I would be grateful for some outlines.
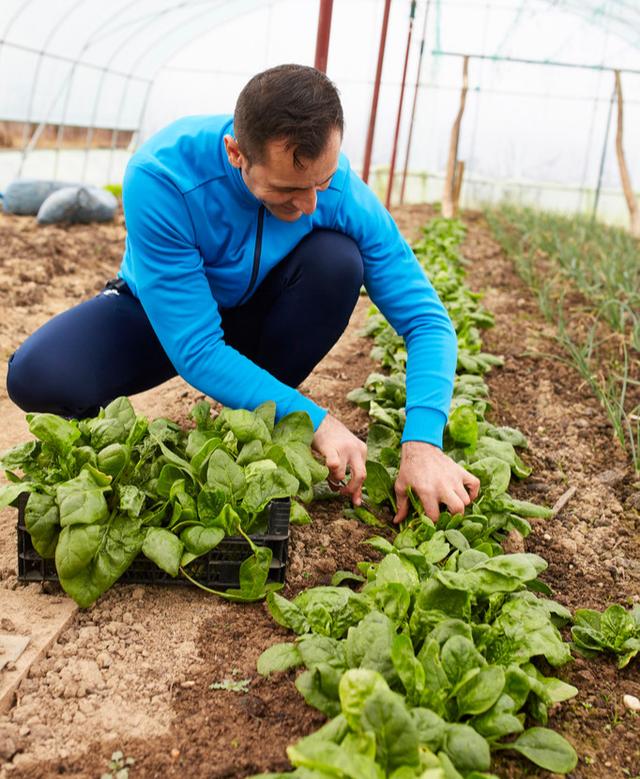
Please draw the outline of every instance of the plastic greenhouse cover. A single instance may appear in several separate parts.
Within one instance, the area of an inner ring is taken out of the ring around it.
[[[28,156],[16,148],[0,153],[0,189],[17,174],[83,178],[97,184],[118,180],[134,146],[171,120],[186,114],[231,112],[239,90],[254,73],[281,62],[313,63],[319,0],[116,0],[4,0],[0,6],[0,67],[6,76],[0,83],[0,120],[134,131],[132,148],[44,151],[32,141]],[[610,71],[508,62],[504,58],[578,63],[640,70],[640,8],[630,2],[583,0],[419,0],[408,77],[410,88],[415,81],[420,33],[427,5],[429,16],[410,167],[415,174],[408,193],[415,198],[435,196],[446,162],[450,129],[459,104],[462,64],[460,57],[436,55],[434,51],[490,55],[497,59],[470,60],[467,106],[462,126],[459,157],[465,160],[467,189],[479,198],[518,192],[525,184],[543,203],[549,192],[573,209],[597,181],[614,78]],[[335,0],[333,14],[328,73],[341,90],[346,122],[344,149],[357,168],[362,162],[384,0]],[[398,0],[392,4],[373,159],[374,165],[387,165],[390,154],[411,2]],[[626,150],[630,171],[640,169],[640,147],[630,141],[640,128],[640,74],[623,73]],[[603,185],[614,200],[620,199],[613,126],[606,149]],[[406,100],[400,147],[402,157],[406,137],[410,100]]]

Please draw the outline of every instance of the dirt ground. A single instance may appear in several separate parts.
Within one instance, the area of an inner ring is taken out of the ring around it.
[[[192,588],[116,586],[90,609],[82,611],[20,687],[17,703],[0,721],[0,777],[101,777],[116,749],[134,760],[130,777],[242,778],[258,771],[287,769],[286,746],[319,726],[323,717],[305,705],[295,688],[293,674],[266,681],[257,676],[254,663],[263,649],[286,636],[261,605],[227,604]],[[496,316],[497,326],[485,334],[485,349],[505,356],[505,367],[490,374],[494,421],[519,427],[529,437],[530,451],[524,456],[534,467],[533,477],[517,488],[518,495],[551,505],[571,486],[577,491],[555,520],[537,523],[524,546],[550,561],[545,577],[559,601],[573,608],[640,601],[640,484],[613,438],[604,415],[576,373],[554,358],[561,354],[534,301],[492,239],[480,215],[468,214],[464,254],[470,259],[469,284],[486,293],[485,304]],[[117,269],[125,236],[122,220],[106,226],[36,227],[32,219],[0,216],[3,241],[0,251],[0,359],[4,361],[28,334],[54,314],[94,294]],[[572,741],[581,757],[573,778],[640,776],[640,718],[623,709],[623,694],[640,695],[640,664],[636,661],[619,673],[611,662],[577,660],[560,674],[581,689],[576,700],[560,706],[551,723]],[[340,501],[313,505],[313,524],[292,530],[287,595],[328,580],[336,569],[350,568],[368,553],[361,543],[370,529],[343,517]],[[370,344],[358,336],[369,302],[362,298],[345,335],[304,384],[303,390],[335,413],[360,436],[366,432],[366,414],[345,401],[346,392],[359,385],[374,367],[368,356]],[[138,412],[184,420],[190,407],[201,395],[178,378],[132,399]],[[0,587],[17,589],[15,549],[15,511],[0,511]],[[2,382],[0,389],[0,452],[28,437],[22,413],[9,402]],[[393,214],[409,238],[433,213],[428,207],[407,207]],[[503,777],[535,776],[521,762],[501,760],[496,771]],[[227,681],[239,691],[210,690],[211,683]]]

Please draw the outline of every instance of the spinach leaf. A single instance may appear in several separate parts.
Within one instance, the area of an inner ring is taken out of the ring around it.
[[[40,440],[48,444],[57,452],[62,455],[67,454],[75,443],[80,438],[81,433],[77,425],[58,416],[48,413],[38,413],[36,414],[27,414],[27,419],[30,432]]]
[[[415,705],[420,701],[425,685],[426,679],[423,665],[416,658],[411,640],[407,634],[399,634],[394,637],[391,648],[391,658],[396,672],[399,677],[406,692],[408,702]]]
[[[106,446],[99,451],[96,458],[96,466],[99,471],[111,477],[115,482],[129,463],[130,453],[130,449],[127,445],[120,443],[113,443]]]
[[[247,511],[256,513],[263,510],[269,502],[275,499],[294,496],[298,492],[299,484],[297,479],[285,470],[277,467],[256,471],[247,484],[245,493],[240,506]],[[271,461],[258,461],[262,463]],[[255,466],[258,463],[251,463]]]
[[[495,704],[484,713],[473,718],[470,723],[476,731],[489,740],[494,741],[507,735],[519,733],[524,730],[523,722],[524,715],[515,716],[517,708],[513,699],[508,694],[501,694]]]
[[[120,514],[114,514],[105,525],[73,525],[65,527],[61,532],[55,554],[56,566],[62,588],[82,607],[89,606],[116,581],[129,566],[141,549],[144,538],[144,532],[141,528],[139,520],[133,520]]]
[[[115,399],[104,408],[104,418],[108,420],[114,419],[118,421],[124,428],[128,434],[133,428],[137,421],[135,412],[128,398],[122,396]]]
[[[119,500],[119,507],[120,511],[133,518],[138,517],[141,515],[146,499],[145,493],[137,487],[133,485],[123,485],[118,488]]]
[[[59,507],[60,519],[60,524],[63,528],[70,525],[83,524],[103,523],[108,519],[109,511],[104,493],[110,490],[110,477],[104,477],[89,466],[84,466],[78,476],[60,484],[56,488],[56,499]]]
[[[296,441],[303,443],[310,447],[314,434],[313,425],[309,416],[303,412],[294,412],[284,416],[275,426],[271,438],[274,444],[284,445]]]
[[[472,448],[476,445],[478,438],[478,426],[475,412],[471,406],[467,405],[460,405],[449,415],[448,428],[449,432],[453,440],[458,443],[461,443]]]
[[[571,745],[559,734],[545,728],[533,727],[521,734],[515,742],[495,746],[505,749],[512,749],[517,751],[535,764],[545,769],[556,773],[565,774],[573,770],[577,764],[577,754]]]
[[[213,524],[226,506],[226,496],[223,490],[212,488],[205,485],[199,493],[197,500],[197,511],[199,520],[206,525]],[[234,521],[228,534],[235,534],[239,517],[235,514]],[[229,525],[221,522],[220,527],[229,527]]]
[[[488,742],[469,725],[454,723],[447,726],[443,742],[443,750],[451,760],[457,769],[465,773],[471,771],[488,771],[491,763],[490,751]]]
[[[367,699],[377,690],[388,691],[389,687],[383,677],[372,669],[351,669],[343,674],[339,686],[339,695],[342,712],[347,722],[352,729],[358,731],[362,731],[362,714]]]
[[[272,434],[275,426],[276,404],[274,401],[266,401],[255,409],[255,413],[265,424],[270,435]]]
[[[263,676],[268,676],[272,673],[278,671],[285,671],[301,665],[303,661],[296,643],[279,643],[271,646],[262,653],[259,658],[257,664],[258,673]]]
[[[271,435],[266,423],[262,416],[250,411],[241,409],[237,410],[226,408],[221,413],[220,417],[223,422],[233,433],[241,444],[256,440],[264,444],[271,442]]]
[[[491,708],[496,702],[502,693],[505,683],[505,675],[503,669],[497,665],[479,669],[478,673],[459,687],[456,696],[459,716],[481,714]]]
[[[152,527],[147,529],[142,548],[143,554],[151,560],[161,569],[173,577],[178,575],[184,547],[183,541],[170,531],[160,527]]]
[[[218,527],[207,527],[200,524],[195,524],[184,529],[180,534],[180,538],[186,550],[197,557],[207,553],[217,546],[225,536],[224,530]]]
[[[208,460],[207,485],[214,490],[219,490],[224,494],[227,501],[232,503],[242,498],[246,489],[246,482],[243,470],[223,448],[216,448]]]
[[[370,501],[375,504],[382,504],[387,499],[395,511],[396,503],[392,478],[384,466],[368,459],[366,465],[367,472],[367,476],[364,484],[364,488]]]
[[[0,509],[2,509],[12,505],[21,494],[26,493],[34,492],[35,486],[26,482],[19,482],[0,486]]]
[[[420,762],[418,732],[415,724],[401,696],[391,690],[378,688],[373,690],[364,702],[360,718],[360,726],[365,731],[372,731],[375,736],[376,752],[376,761],[388,775],[395,769],[404,766],[417,767]]]
[[[42,558],[47,559],[54,558],[60,530],[59,511],[54,497],[46,494],[31,493],[25,506],[25,526],[30,534],[34,548]]]
[[[253,440],[244,444],[241,449],[237,458],[236,463],[241,466],[245,466],[257,460],[265,459],[265,454],[263,444],[260,440]]]
[[[290,515],[290,524],[300,526],[310,524],[312,520],[308,512],[303,505],[293,499],[291,502]]]
[[[340,672],[328,665],[317,665],[312,671],[306,671],[298,676],[295,683],[298,690],[309,705],[317,709],[329,717],[333,717],[340,713],[340,704],[337,698],[336,689],[340,679]]]
[[[36,441],[29,441],[18,445],[4,452],[0,457],[0,466],[6,469],[11,469],[28,467],[30,463],[34,460],[40,450],[40,444]]]

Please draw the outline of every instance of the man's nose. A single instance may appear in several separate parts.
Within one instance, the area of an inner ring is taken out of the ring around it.
[[[307,215],[311,214],[315,211],[317,204],[317,196],[315,188],[312,188],[296,195],[294,202],[295,207]]]

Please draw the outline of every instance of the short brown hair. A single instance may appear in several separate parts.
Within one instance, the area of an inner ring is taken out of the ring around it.
[[[301,166],[301,158],[314,160],[319,157],[327,145],[331,131],[337,128],[342,136],[344,125],[343,113],[337,88],[324,73],[312,67],[294,64],[284,64],[264,71],[254,76],[241,91],[236,104],[234,116],[234,132],[240,149],[250,164],[263,162],[266,142],[285,138],[287,147],[292,150],[295,166]]]

